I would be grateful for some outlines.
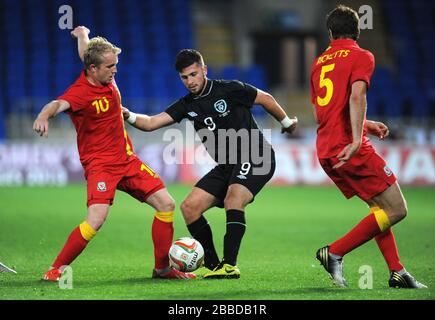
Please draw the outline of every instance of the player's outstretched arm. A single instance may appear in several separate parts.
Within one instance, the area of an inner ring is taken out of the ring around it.
[[[67,101],[63,100],[54,100],[47,104],[46,104],[38,115],[33,124],[33,130],[41,136],[48,137],[48,131],[49,125],[48,120],[61,112],[65,111],[69,109],[70,105]]]
[[[284,110],[275,99],[272,95],[257,88],[257,96],[254,103],[262,105],[266,111],[274,117],[277,121],[281,123],[282,126],[281,133],[287,132],[288,133],[292,133],[295,129],[297,125],[298,121],[296,117],[290,119]]]
[[[389,129],[384,123],[376,121],[368,120],[366,120],[365,124],[365,128],[369,134],[373,135],[377,137],[381,140],[384,140],[389,134]]]
[[[153,131],[158,129],[172,124],[175,122],[171,116],[165,112],[153,116],[149,116],[144,114],[137,114],[130,111],[126,108],[122,107],[123,116],[125,121],[126,121],[138,129],[145,131]]]
[[[88,45],[89,41],[89,36],[90,30],[84,26],[77,26],[72,32],[71,30],[71,35],[75,38],[77,38],[78,53],[81,60],[84,61],[84,52]]]

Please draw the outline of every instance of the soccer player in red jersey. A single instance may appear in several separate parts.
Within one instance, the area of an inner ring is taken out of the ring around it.
[[[383,139],[388,136],[388,129],[383,123],[366,120],[366,91],[368,90],[375,63],[373,54],[359,47],[356,41],[360,35],[358,14],[351,8],[339,5],[328,14],[326,23],[331,42],[329,47],[313,62],[311,74],[311,97],[318,125],[316,142],[319,161],[324,170],[346,197],[350,198],[355,195],[367,203],[370,208],[369,214],[348,233],[333,243],[318,250],[316,255],[335,283],[341,286],[348,286],[343,274],[343,256],[370,240],[375,239],[388,265],[390,272],[389,287],[426,288],[409,274],[401,263],[391,227],[403,219],[407,213],[407,205],[394,175],[385,162],[377,153],[367,137],[367,132]]]
[[[78,39],[79,54],[84,63],[85,69],[75,83],[67,89],[65,93],[44,107],[34,122],[33,129],[42,136],[48,136],[49,119],[64,111],[70,116],[76,130],[79,154],[85,173],[87,184],[87,204],[88,210],[86,220],[74,229],[68,238],[63,248],[48,271],[44,275],[43,280],[58,281],[65,266],[70,265],[77,256],[81,253],[103,224],[109,212],[109,208],[113,202],[116,189],[124,191],[140,201],[148,204],[156,210],[152,228],[152,237],[154,245],[155,265],[152,278],[173,278],[194,279],[196,275],[181,272],[170,267],[168,253],[173,237],[173,213],[175,205],[163,182],[156,173],[139,159],[135,154],[130,140],[125,129],[121,108],[121,96],[114,79],[117,70],[118,56],[121,50],[103,38],[97,37],[89,40],[88,36],[89,30],[84,27],[77,27],[71,34]]]

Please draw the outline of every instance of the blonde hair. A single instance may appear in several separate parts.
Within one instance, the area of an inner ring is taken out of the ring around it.
[[[86,70],[93,64],[98,67],[103,61],[103,54],[111,52],[117,55],[121,53],[122,50],[111,43],[106,39],[102,37],[95,37],[90,40],[87,47],[84,52],[84,63]]]

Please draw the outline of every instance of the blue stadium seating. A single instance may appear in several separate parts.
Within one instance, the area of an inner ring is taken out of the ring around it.
[[[373,118],[377,116],[381,113],[378,109],[378,101],[376,93],[373,93],[373,90],[370,90],[367,95],[367,117],[369,118]]]
[[[380,2],[383,7],[387,25],[387,29],[391,35],[390,39],[395,53],[396,69],[394,75],[386,75],[386,70],[377,69],[373,77],[374,89],[369,92],[368,97],[369,105],[368,114],[378,115],[382,113],[383,116],[393,118],[410,116],[423,119],[435,113],[431,109],[435,104],[435,91],[433,63],[431,56],[435,49],[435,29],[433,24],[435,9],[435,2],[420,0],[409,1],[403,0],[385,0]]]
[[[73,26],[84,25],[91,29],[91,37],[99,35],[107,38],[123,50],[119,58],[118,74],[116,78],[124,103],[133,102],[135,110],[147,113],[161,112],[171,102],[187,94],[186,90],[173,67],[174,59],[180,49],[194,47],[191,0],[128,0],[124,1],[108,0],[71,0],[67,1],[59,0],[38,1],[28,0],[0,0],[0,26],[6,47],[4,51],[4,59],[0,59],[0,79],[4,79],[7,83],[0,95],[0,140],[4,129],[3,115],[15,112],[38,112],[43,103],[55,98],[63,93],[78,77],[82,68],[82,64],[77,54],[76,42],[70,36],[70,30],[61,30],[58,26],[58,19],[62,16],[58,12],[61,5],[68,4],[73,8]],[[236,78],[266,89],[264,73],[258,66],[243,68],[230,66],[223,72],[215,76],[225,78]],[[212,69],[208,76],[214,78]]]
[[[265,81],[266,77],[263,68],[257,65],[252,65],[243,69],[242,70],[242,75],[241,79],[245,82],[249,83],[258,88],[263,90],[267,90],[267,85]]]
[[[233,80],[237,79],[242,80],[241,78],[241,74],[240,69],[236,66],[232,65],[228,65],[224,67],[223,67],[220,73],[219,77],[220,79],[229,80]]]

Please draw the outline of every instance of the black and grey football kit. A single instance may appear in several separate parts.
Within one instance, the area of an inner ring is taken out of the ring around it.
[[[167,108],[166,112],[178,123],[185,118],[191,120],[196,131],[211,157],[217,162],[217,166],[197,182],[196,186],[215,196],[222,202],[217,206],[222,206],[229,185],[236,183],[243,185],[255,196],[271,178],[275,170],[275,156],[271,145],[265,140],[254,119],[250,110],[254,103],[257,93],[257,89],[251,85],[237,81],[208,80],[202,95],[197,96],[190,93],[177,101]]]

